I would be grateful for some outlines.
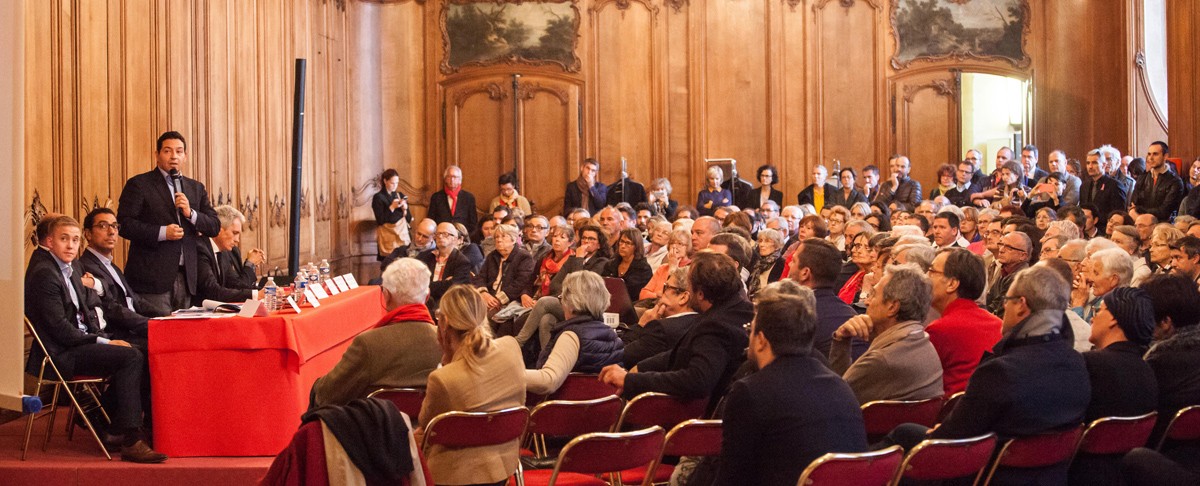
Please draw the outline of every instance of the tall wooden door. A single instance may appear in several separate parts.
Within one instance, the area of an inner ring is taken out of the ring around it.
[[[911,177],[922,183],[924,199],[937,182],[936,171],[941,164],[955,162],[961,159],[960,147],[961,130],[960,90],[957,72],[935,70],[894,77],[890,83],[892,118],[891,146],[895,153],[907,155],[912,163]]]

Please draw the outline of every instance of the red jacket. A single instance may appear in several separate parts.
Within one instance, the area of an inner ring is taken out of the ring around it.
[[[965,389],[969,380],[985,351],[990,351],[1002,336],[1002,321],[977,305],[974,301],[960,298],[947,305],[941,317],[928,325],[926,330],[942,364],[944,389],[947,396]]]

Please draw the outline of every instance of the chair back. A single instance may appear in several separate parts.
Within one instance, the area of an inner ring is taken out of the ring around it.
[[[1068,429],[1012,439],[1005,442],[993,463],[983,484],[989,484],[998,468],[1002,466],[1013,468],[1031,468],[1051,466],[1071,459],[1074,451],[1083,433],[1083,426],[1081,424]]]
[[[1124,454],[1135,448],[1145,446],[1154,427],[1157,416],[1156,411],[1144,415],[1132,417],[1105,417],[1092,421],[1084,431],[1079,443],[1077,453],[1084,453],[1101,455],[1114,454]]]
[[[970,438],[950,440],[944,439],[927,439],[915,446],[906,456],[898,472],[894,484],[899,484],[901,479],[916,480],[945,480],[973,476],[976,482],[987,465],[995,448],[997,440],[995,433]]]
[[[620,314],[628,311],[632,309],[632,304],[624,280],[620,278],[612,277],[604,277],[605,288],[610,292],[610,304],[606,312]]]
[[[547,400],[569,400],[578,401],[598,399],[616,395],[616,388],[599,380],[598,374],[570,373],[559,388],[549,396]]]
[[[903,458],[903,450],[897,444],[877,451],[861,453],[828,453],[817,458],[804,470],[797,484],[808,486],[884,486],[890,483],[897,471]]]
[[[62,380],[63,379],[56,365],[52,359],[44,343],[40,338],[40,336],[27,316],[23,317],[26,328],[32,336],[34,341],[40,350],[43,357],[41,365],[39,369],[39,379],[44,379],[54,381]],[[45,378],[45,373],[47,364],[53,372],[53,376],[49,378]]]
[[[961,391],[953,394],[945,400],[938,415],[937,420],[938,424],[944,422],[960,401],[965,392]]]
[[[862,412],[866,431],[869,441],[874,441],[882,437],[899,425],[905,423],[914,423],[929,427],[935,425],[938,415],[942,408],[942,397],[937,397],[924,400],[906,401],[899,401],[885,400],[869,402],[862,406]]]
[[[656,425],[666,429],[670,429],[687,420],[701,418],[706,410],[708,399],[686,400],[662,393],[652,392],[646,392],[635,397],[627,404],[622,412],[615,430],[619,431],[626,427],[641,428]]]
[[[529,410],[524,407],[514,407],[492,412],[446,412],[435,417],[429,422],[423,437],[422,449],[428,445],[440,445],[451,448],[460,448],[479,447],[502,444],[519,439],[523,436],[529,417]]]
[[[707,420],[691,419],[678,424],[667,433],[663,449],[663,456],[716,456],[720,455],[723,437],[721,420]]]
[[[1184,408],[1178,411],[1171,420],[1166,428],[1162,438],[1156,448],[1161,449],[1167,439],[1184,441],[1200,439],[1200,405],[1193,405]]]
[[[590,433],[575,438],[562,449],[549,483],[554,484],[560,472],[570,472],[586,474],[599,474],[619,471],[649,464],[659,456],[664,440],[664,430],[660,427],[655,426],[645,429],[619,433]]]
[[[623,405],[621,399],[615,395],[603,398],[584,401],[550,400],[537,405],[529,415],[528,433],[539,434],[546,436],[573,436],[589,433],[610,431],[619,418]]]
[[[369,394],[367,398],[378,398],[390,401],[402,412],[408,415],[413,421],[417,421],[425,395],[425,388],[382,388]]]

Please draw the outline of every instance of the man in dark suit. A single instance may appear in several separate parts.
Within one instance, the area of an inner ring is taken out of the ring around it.
[[[812,348],[828,358],[833,338],[833,333],[857,312],[838,297],[833,285],[842,268],[841,252],[832,244],[824,240],[816,238],[809,238],[801,242],[792,259],[793,268],[789,272],[789,278],[813,290],[816,309],[816,330],[812,340]],[[858,356],[867,350],[867,342],[856,339],[852,344],[852,356]]]
[[[226,205],[215,208],[221,225],[218,235],[200,243],[198,248],[199,262],[198,291],[193,300],[193,305],[201,306],[204,300],[214,300],[222,302],[241,302],[254,297],[253,290],[257,288],[254,263],[243,263],[238,249],[244,216],[241,212],[231,206]],[[259,255],[262,251],[255,249],[252,254]]]
[[[812,347],[817,326],[812,293],[792,282],[783,281],[771,284],[758,294],[757,314],[752,324],[747,355],[758,371],[734,383],[727,397],[724,414],[721,462],[716,484],[794,485],[807,465],[823,454],[833,452],[861,452],[867,449],[863,418],[854,394],[846,383],[822,363]]]
[[[576,180],[568,183],[565,189],[562,215],[568,215],[573,209],[580,208],[587,210],[589,214],[596,214],[606,206],[607,194],[607,186],[598,181],[599,163],[596,159],[587,158],[580,165],[579,169],[580,175]]]
[[[1171,221],[1184,196],[1183,182],[1177,175],[1168,170],[1165,159],[1169,153],[1169,149],[1166,143],[1161,141],[1154,141],[1148,149],[1146,160],[1147,171],[1138,178],[1130,198],[1130,214],[1135,217],[1140,214],[1152,214],[1160,221],[1164,222]]]
[[[445,292],[453,285],[470,283],[473,266],[469,259],[457,248],[460,236],[454,225],[450,223],[442,223],[437,226],[434,234],[435,248],[421,253],[417,258],[427,266],[431,273],[431,281],[429,285],[429,306],[432,310],[437,308],[437,303]]]
[[[428,206],[427,217],[438,223],[447,222],[458,222],[470,229],[476,227],[478,223],[478,213],[474,196],[462,188],[462,171],[458,166],[450,165],[444,172],[444,189],[431,195]]]
[[[826,169],[823,165],[819,165],[813,169],[813,183],[801,190],[797,195],[797,204],[800,205],[808,204],[813,205],[815,209],[819,211],[822,207],[827,207],[832,206],[832,199],[837,191],[835,186],[826,182],[828,174]],[[817,196],[821,197],[821,204],[817,205]]]
[[[164,462],[168,457],[152,450],[139,436],[143,399],[141,395],[145,355],[125,341],[112,339],[112,335],[103,330],[91,304],[99,301],[87,286],[73,263],[80,253],[81,231],[78,222],[69,216],[59,216],[47,224],[48,235],[31,259],[25,277],[25,313],[59,371],[68,379],[78,375],[104,376],[110,380],[102,398],[112,422],[105,435],[106,443],[119,444],[123,461],[153,463]],[[44,357],[41,347],[33,346],[25,368],[28,373],[38,376]],[[46,371],[47,376],[53,377],[53,371]]]
[[[690,306],[691,294],[688,287],[687,267],[678,267],[669,274],[660,297],[654,307],[643,313],[639,320],[639,324],[630,328],[620,335],[625,344],[623,360],[624,366],[631,369],[642,360],[671,349],[688,330],[696,323],[698,315]]]
[[[1127,194],[1120,184],[1112,178],[1104,174],[1104,170],[1100,160],[1101,156],[1099,149],[1094,149],[1086,155],[1086,169],[1088,177],[1083,179],[1080,190],[1080,205],[1094,205],[1099,212],[1097,215],[1100,222],[1098,226],[1102,225],[1113,211],[1124,211],[1126,206]]]
[[[971,196],[982,191],[972,180],[975,170],[974,164],[965,160],[957,164],[955,180],[955,186],[944,194],[952,205],[963,207],[971,205]]]
[[[1024,172],[1024,181],[1022,181],[1022,186],[1033,188],[1044,178],[1049,174],[1037,166],[1039,154],[1036,146],[1031,144],[1023,147],[1021,153],[1021,161]]]
[[[79,258],[85,271],[101,282],[104,317],[108,325],[105,329],[116,338],[130,342],[145,353],[147,344],[147,318],[136,311],[135,295],[122,271],[113,262],[113,254],[119,229],[114,211],[108,208],[96,208],[84,218],[84,233],[89,245]]]
[[[630,178],[626,177],[623,181],[619,179],[606,187],[606,205],[613,206],[623,202],[633,205],[647,202],[647,195],[643,184],[637,182]]]
[[[908,177],[911,169],[911,162],[907,156],[897,154],[888,160],[891,175],[889,181],[881,182],[879,193],[873,201],[882,202],[894,211],[901,208],[905,210],[914,210],[920,203],[922,199],[920,183]]]
[[[179,170],[186,160],[186,143],[181,133],[170,131],[161,135],[157,140],[156,168],[131,178],[123,188],[119,201],[118,221],[120,225],[120,235],[131,242],[126,265],[126,276],[141,303],[137,307],[151,317],[166,315],[176,309],[188,307],[197,290],[198,260],[196,246],[203,236],[212,237],[219,232],[219,224],[203,183],[179,175]]]

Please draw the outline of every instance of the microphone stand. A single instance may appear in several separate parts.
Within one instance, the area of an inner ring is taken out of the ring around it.
[[[627,162],[626,157],[622,156],[621,159],[621,178],[620,182],[621,196],[621,202],[627,202],[626,189],[627,167]]]

